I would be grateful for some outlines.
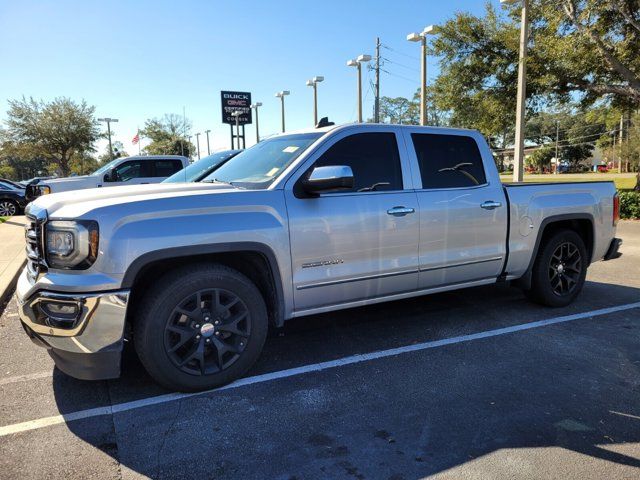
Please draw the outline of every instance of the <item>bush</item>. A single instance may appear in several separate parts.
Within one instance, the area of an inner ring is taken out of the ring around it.
[[[627,191],[629,192],[619,192],[620,206],[620,214],[621,218],[626,219],[640,219],[640,192]]]

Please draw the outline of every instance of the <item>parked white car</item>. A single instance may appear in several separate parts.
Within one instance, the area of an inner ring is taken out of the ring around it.
[[[189,161],[186,157],[173,155],[162,155],[160,156],[135,156],[119,158],[104,165],[89,175],[50,179],[29,186],[27,192],[27,198],[31,200],[41,195],[68,191],[101,187],[159,183],[165,179],[189,165]]]

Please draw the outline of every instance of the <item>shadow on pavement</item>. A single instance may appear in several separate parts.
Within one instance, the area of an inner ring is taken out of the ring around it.
[[[640,325],[637,310],[420,352],[313,374],[224,391],[116,414],[111,431],[104,431],[104,421],[81,420],[68,423],[68,428],[80,438],[112,456],[129,469],[151,477],[184,478],[420,478],[456,467],[504,449],[559,447],[625,467],[640,468],[639,459],[602,447],[640,441]],[[640,297],[640,289],[588,281],[579,303],[565,309],[547,309],[525,303],[519,291],[503,287],[486,287],[310,317],[290,322],[282,331],[272,333],[261,361],[248,375],[253,375],[365,352],[443,338],[637,301]],[[111,382],[79,382],[56,372],[52,380],[59,412],[78,411],[78,391],[106,389],[112,404],[167,393],[151,381],[129,348],[126,355],[124,378]],[[82,408],[95,408],[90,395]],[[523,476],[537,476],[523,465]]]

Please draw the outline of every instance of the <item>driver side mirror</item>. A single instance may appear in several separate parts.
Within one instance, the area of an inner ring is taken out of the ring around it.
[[[314,168],[308,178],[303,181],[303,188],[308,194],[315,195],[322,193],[337,192],[337,191],[352,190],[354,183],[354,177],[351,167],[347,166],[323,166]]]
[[[104,174],[104,182],[115,182],[117,178],[117,173],[115,169],[116,168],[112,168]]]

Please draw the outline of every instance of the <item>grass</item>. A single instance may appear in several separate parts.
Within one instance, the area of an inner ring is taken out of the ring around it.
[[[0,217],[0,224],[5,222],[7,219],[8,218],[2,217]]]
[[[592,173],[560,174],[556,175],[550,174],[529,174],[525,173],[524,178],[524,182],[574,182],[597,181],[613,181],[618,190],[632,190],[636,184],[636,180],[635,173],[620,174],[616,173]],[[500,177],[503,182],[508,182],[512,181],[513,173],[500,174]]]

